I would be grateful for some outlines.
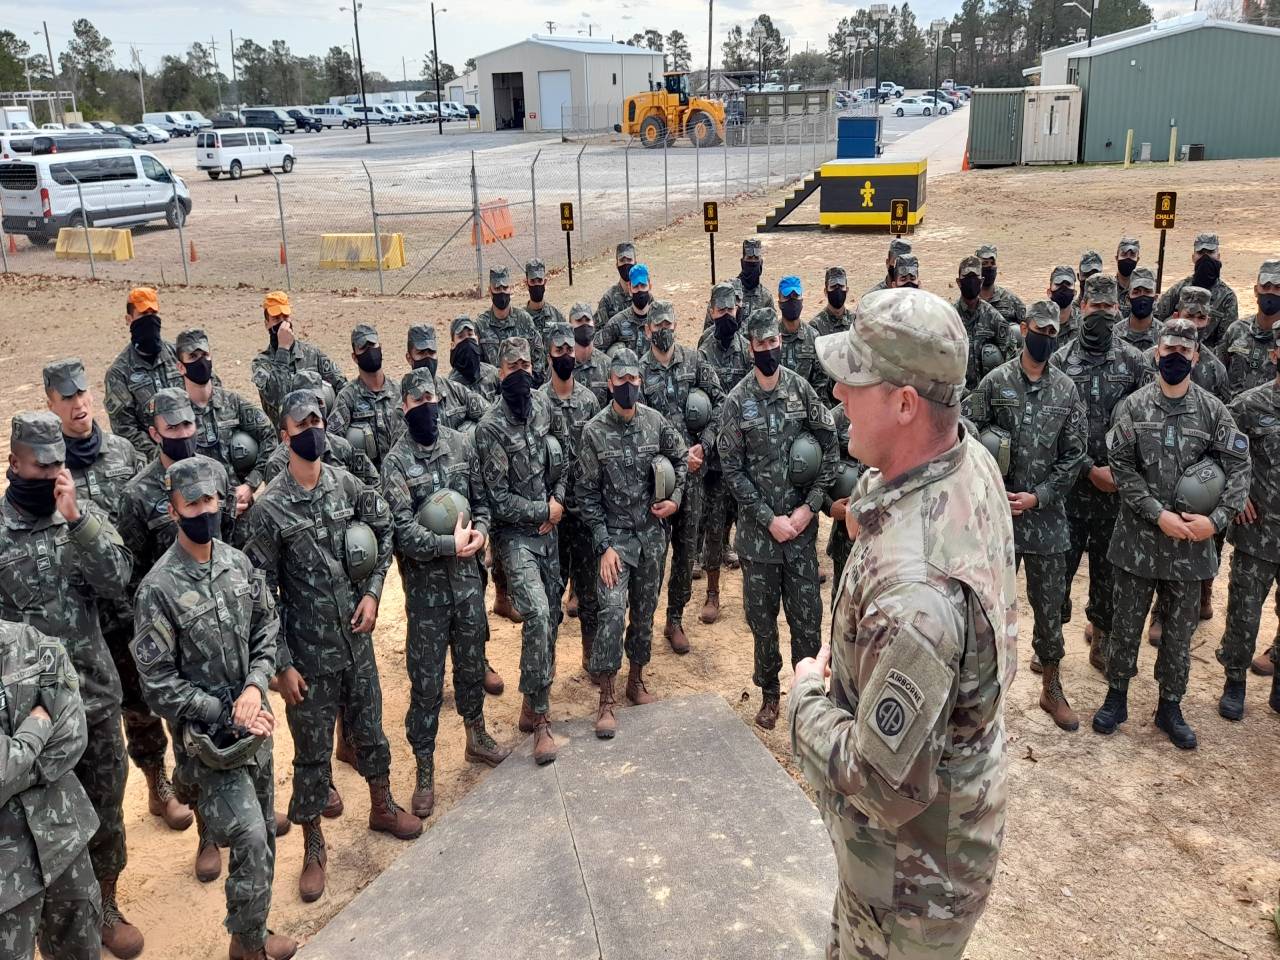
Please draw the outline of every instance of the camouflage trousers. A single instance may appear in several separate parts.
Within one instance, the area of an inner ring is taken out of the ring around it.
[[[163,766],[168,745],[163,721],[151,712],[143,697],[136,663],[132,653],[132,643],[134,632],[133,611],[127,603],[104,602],[100,606],[100,621],[108,648],[120,677],[123,695],[122,710],[128,755],[139,768]]]
[[[717,471],[707,473],[704,481],[705,487],[701,528],[703,541],[703,566],[705,570],[714,571],[721,568],[728,541],[728,533],[736,517],[736,503],[723,478],[723,474]]]
[[[32,960],[38,942],[41,954],[47,960],[99,960],[101,953],[101,919],[102,911],[99,886],[85,847],[76,858],[46,889],[0,914],[0,960]]]
[[[364,642],[355,646],[355,661],[340,672],[318,676],[304,676],[309,688],[301,703],[286,707],[286,716],[294,743],[294,779],[288,814],[292,822],[301,824],[316,819],[326,804],[331,777],[331,756],[333,751],[334,723],[340,707],[343,713],[344,731],[355,751],[357,771],[367,780],[388,776],[390,769],[390,747],[383,730],[382,697],[377,669],[370,643]]]
[[[561,597],[571,581],[578,605],[578,615],[583,641],[593,643],[598,629],[598,600],[596,590],[596,583],[598,575],[598,560],[595,556],[589,529],[578,518],[567,512],[558,526],[559,562],[563,585]],[[554,646],[552,652],[552,664],[555,660]]]
[[[1200,588],[1200,581],[1190,582],[1148,579],[1117,568],[1114,572],[1115,584],[1115,606],[1114,629],[1106,638],[1107,677],[1111,688],[1127,691],[1129,681],[1137,672],[1137,663],[1144,625],[1157,588],[1164,594],[1167,604],[1161,643],[1158,649],[1154,675],[1159,685],[1161,699],[1179,702],[1186,691],[1190,662],[1190,640],[1198,623]]]
[[[1069,603],[1071,584],[1083,555],[1087,552],[1089,561],[1089,582],[1088,599],[1085,612],[1088,620],[1098,630],[1111,634],[1114,611],[1113,571],[1107,555],[1116,517],[1097,514],[1085,517],[1067,516],[1070,546],[1066,555],[1066,566],[1064,577],[1063,608]]]
[[[1163,591],[1158,589],[1152,614],[1152,619],[1159,619],[1162,623],[1166,617],[1167,603]],[[1215,550],[1220,564],[1223,554],[1223,549],[1227,532],[1223,531],[1214,535]],[[1216,576],[1203,582],[1212,583]]]
[[[665,525],[653,524],[640,534],[629,533],[621,535],[629,542],[618,550],[621,559],[617,581],[612,588],[598,578],[596,588],[599,600],[599,625],[589,664],[591,674],[615,673],[620,670],[624,649],[629,662],[640,667],[647,665],[651,658],[653,624],[663,577],[667,548],[667,538]]]
[[[794,562],[789,558],[787,563],[767,563],[742,558],[744,614],[754,638],[754,663],[753,682],[767,696],[779,696],[779,675],[782,665],[779,641],[778,618],[780,610],[784,612],[790,629],[791,666],[808,657],[816,656],[820,647],[823,615],[815,539],[811,540],[807,549]]]
[[[833,560],[833,574],[831,580],[831,605],[833,609],[841,580],[852,549],[852,543],[848,536],[847,527],[843,521],[832,520],[832,526],[826,548],[826,554]]]
[[[523,618],[519,689],[527,697],[534,713],[548,713],[552,666],[552,655],[561,615],[560,602],[563,590],[559,564],[558,532],[554,530],[545,536],[499,535],[494,542],[495,557],[499,557],[508,578],[508,594],[514,608]]]
[[[863,902],[842,876],[839,880],[826,953],[827,960],[962,960],[969,939],[979,916],[958,918],[947,921],[943,932],[936,929],[942,925],[940,921],[876,909]]]
[[[689,474],[680,510],[671,519],[671,564],[667,587],[667,621],[681,623],[684,611],[692,595],[692,577],[693,565],[699,546],[699,530],[701,526],[705,486],[701,474]]]
[[[99,826],[90,841],[88,849],[95,876],[100,880],[117,878],[127,863],[127,851],[122,807],[128,774],[128,765],[119,712],[113,712],[109,717],[88,727],[88,741],[75,771],[99,819]]]
[[[225,926],[229,933],[239,937],[248,950],[256,949],[265,942],[275,862],[274,782],[269,743],[259,754],[265,761],[226,770],[215,770],[190,757],[184,760],[184,778],[196,785],[198,794],[198,810],[210,840],[229,851],[228,873],[225,883],[227,910]],[[312,696],[317,687],[313,683],[307,695]]]
[[[1262,609],[1273,584],[1280,584],[1280,563],[1260,558],[1237,548],[1232,554],[1225,631],[1216,655],[1228,680],[1244,681],[1255,650]],[[1277,647],[1273,644],[1269,650],[1272,663],[1280,662]]]
[[[1061,661],[1065,653],[1062,625],[1062,607],[1068,583],[1066,574],[1067,556],[1063,553],[1041,555],[1017,553],[1014,566],[1025,565],[1027,598],[1033,614],[1033,628],[1032,645],[1036,658],[1044,665],[1056,665]]]
[[[443,696],[446,652],[451,654],[455,707],[464,721],[470,722],[482,717],[484,695],[485,649],[487,619],[484,604],[484,596],[478,585],[453,596],[446,603],[428,606],[414,598],[425,588],[415,582],[414,572],[406,573],[406,617],[408,624],[406,663],[411,686],[409,704],[405,720],[405,735],[420,766],[432,767]]]

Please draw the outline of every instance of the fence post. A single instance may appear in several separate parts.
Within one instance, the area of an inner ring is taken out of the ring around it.
[[[279,218],[283,259],[286,270],[286,289],[291,292],[291,270],[289,262],[287,239],[280,178],[273,170],[269,170],[274,179],[277,195]]]
[[[172,179],[173,175],[170,173],[173,201],[178,220],[177,227],[179,239],[180,255],[184,270],[184,285],[189,285],[189,274],[187,252],[184,235],[183,226],[185,215],[181,208],[176,191],[176,179]]]
[[[624,151],[624,166],[627,232],[627,237],[629,241],[633,241],[631,211],[631,203],[629,169],[629,153],[633,142],[633,138],[629,138]]]
[[[536,153],[530,167],[531,197],[533,220],[533,254],[536,259],[539,255],[539,241],[537,207],[536,178],[536,165],[540,156],[541,148]]]
[[[701,148],[695,143],[693,146],[695,158],[695,188],[696,204],[695,209],[700,211],[701,207],[700,188],[701,184],[700,179],[700,158]]]
[[[766,192],[771,188],[771,156],[772,134],[772,124],[767,119],[764,125],[766,132]]]
[[[729,191],[728,184],[729,180],[728,169],[728,127],[726,125],[722,139],[724,164],[724,199],[727,203],[729,196]]]
[[[4,231],[2,226],[0,226],[0,258],[3,262],[3,273],[9,274],[9,265],[7,257],[7,236]]]
[[[376,209],[373,180],[363,159],[361,163],[369,183],[370,206],[375,245],[375,257],[377,265],[380,295],[385,294],[382,264],[382,255],[380,239],[380,231]]]
[[[75,175],[69,173],[76,185],[79,202],[80,216],[84,234],[92,279],[96,279],[96,266],[89,234],[89,215],[84,203],[81,183]]]
[[[480,214],[477,179],[474,160],[474,151],[471,151],[470,175],[472,198],[472,219],[473,241],[476,251],[477,287],[478,295],[483,295],[485,288],[483,280],[483,259],[482,255],[483,241],[483,226]]]
[[[585,143],[580,149],[576,159],[577,176],[578,226],[580,238],[581,250],[586,251],[586,226],[585,209],[583,203],[581,166],[582,156],[586,148]]]
[[[751,161],[751,143],[750,126],[744,125],[742,130],[746,140],[746,175],[745,179],[746,187],[746,192],[750,193],[751,189],[751,180],[750,175],[751,169],[750,165]]]
[[[668,149],[670,141],[670,135],[664,135],[663,146],[663,167],[664,177],[663,181],[664,197],[664,218],[663,222],[664,226],[670,224],[669,207],[669,187],[668,164]]]
[[[782,181],[782,185],[784,189],[788,181],[789,153],[789,121],[784,115],[783,124],[783,128],[784,140],[783,144],[784,150]]]

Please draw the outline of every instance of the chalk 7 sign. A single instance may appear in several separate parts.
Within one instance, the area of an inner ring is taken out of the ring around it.
[[[713,201],[705,201],[703,205],[704,231],[708,233],[714,233],[718,232],[718,203]]]
[[[905,199],[893,199],[890,204],[890,234],[895,235],[904,235],[908,233],[909,223],[910,201]]]
[[[573,204],[570,202],[560,202],[560,213],[561,229],[566,232],[574,230],[574,215]]]

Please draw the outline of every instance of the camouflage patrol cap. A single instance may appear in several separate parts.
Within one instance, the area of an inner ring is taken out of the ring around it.
[[[918,279],[919,273],[919,267],[918,258],[913,254],[908,253],[897,256],[894,267],[895,277],[900,277],[907,276]]]
[[[572,328],[566,323],[552,323],[547,329],[546,334],[547,342],[550,347],[567,345],[571,346],[575,343]],[[653,310],[648,318],[652,321]]]
[[[211,353],[208,336],[201,328],[180,331],[175,340],[175,350],[179,356],[198,352]]]
[[[624,347],[613,352],[610,362],[610,375],[622,377],[629,376],[640,376],[640,370],[639,361],[636,355],[631,349]]]
[[[669,300],[657,300],[653,302],[652,307],[644,319],[646,324],[655,326],[660,323],[669,322],[675,325],[676,317],[673,305]]]
[[[546,266],[544,261],[538,258],[535,258],[528,261],[525,266],[525,275],[527,280],[540,279],[545,279],[546,275]]]
[[[856,320],[849,329],[817,338],[818,362],[834,380],[852,386],[872,385],[883,382],[915,388],[922,396],[950,407],[959,404],[964,387],[968,354],[968,335],[956,310],[942,298],[923,290],[906,288],[874,291],[862,299]]]
[[[416,400],[426,396],[433,398],[438,398],[436,378],[426,366],[409,371],[401,380],[401,400]]]
[[[1193,321],[1186,318],[1174,317],[1165,321],[1159,336],[1159,344],[1183,346],[1197,350],[1199,342],[1198,330]]]
[[[959,267],[958,276],[962,278],[968,275],[981,276],[981,262],[975,255],[961,259]]]
[[[146,416],[148,420],[162,419],[168,426],[176,426],[185,423],[195,423],[193,407],[184,389],[170,387],[159,390],[147,401]]]
[[[47,410],[22,412],[14,415],[11,421],[11,448],[16,445],[22,445],[31,449],[40,465],[48,466],[65,462],[65,444],[62,432],[61,421],[58,416]]]
[[[1052,270],[1050,284],[1051,287],[1056,287],[1064,283],[1074,286],[1076,282],[1076,274],[1074,269],[1068,265],[1059,265]]]
[[[741,302],[745,299],[744,286],[740,277],[734,276],[728,281],[734,291],[736,301]]]
[[[318,371],[310,369],[302,369],[295,372],[292,377],[289,386],[289,391],[304,390],[315,390],[320,388],[325,382]]]
[[[489,274],[490,287],[510,286],[510,280],[509,269],[505,266],[499,266],[490,269]]]
[[[585,319],[589,321],[594,321],[595,314],[595,310],[590,304],[583,302],[575,302],[572,306],[569,311],[568,317],[571,322],[577,319]]]
[[[1060,310],[1056,303],[1051,300],[1044,299],[1035,302],[1028,307],[1026,318],[1029,324],[1034,324],[1037,329],[1044,333],[1056,336],[1061,330]]]
[[[1129,285],[1130,297],[1134,288],[1149,290],[1154,292],[1156,287],[1155,275],[1149,268],[1140,266],[1134,269],[1130,277]]]
[[[732,308],[736,306],[737,296],[731,283],[723,281],[714,285],[711,294],[711,308]]]
[[[380,338],[374,326],[362,323],[355,326],[351,333],[351,343],[353,350],[360,350],[369,345],[380,346]]]
[[[46,365],[43,369],[43,383],[46,391],[54,391],[60,396],[67,398],[88,390],[87,378],[82,361],[78,358],[66,358]]]
[[[1085,279],[1083,285],[1083,301],[1089,303],[1099,303],[1114,304],[1118,303],[1118,294],[1116,282],[1112,276],[1099,273],[1092,274]]]
[[[436,332],[433,325],[427,324],[415,324],[410,326],[408,330],[407,341],[409,349],[426,350],[435,350],[437,346]]]
[[[845,268],[838,266],[827,267],[824,280],[824,288],[829,289],[835,287],[847,287],[847,276]]]
[[[295,424],[300,424],[313,414],[317,415],[323,420],[324,416],[320,401],[315,391],[307,389],[298,389],[287,394],[281,406],[281,417],[293,420]]]
[[[633,262],[636,260],[636,250],[634,244],[630,242],[620,242],[616,247],[615,261],[619,261],[627,259]]]
[[[512,337],[504,339],[501,343],[499,353],[499,360],[506,363],[531,362],[530,344],[526,337]]]
[[[1257,281],[1259,285],[1274,284],[1280,284],[1280,259],[1271,259],[1263,262],[1260,267]]]
[[[1215,252],[1219,250],[1219,240],[1217,235],[1212,233],[1201,233],[1196,236],[1193,247],[1193,252]]]
[[[743,240],[742,245],[742,257],[758,257],[762,255],[762,244],[759,238],[748,238]]]
[[[780,336],[780,328],[776,312],[771,307],[762,307],[752,311],[746,323],[746,333],[749,338],[755,340],[764,340],[774,337]]]
[[[176,490],[188,504],[206,496],[223,496],[225,491],[226,468],[218,462],[205,456],[197,454],[188,458],[176,461],[166,469],[163,482],[165,491],[171,493]]]
[[[912,253],[912,246],[909,241],[899,238],[895,238],[890,241],[888,253],[889,257],[900,257],[904,255]]]
[[[478,324],[468,315],[459,315],[452,320],[450,326],[450,334],[451,338],[457,337],[460,333],[468,330],[478,335]],[[435,345],[434,330],[431,330],[430,344],[426,346],[414,344],[419,349],[434,349]]]
[[[1140,251],[1140,244],[1138,239],[1126,236],[1120,239],[1117,249],[1118,254],[1131,253],[1138,255]]]
[[[1209,316],[1211,295],[1207,289],[1191,285],[1186,285],[1180,291],[1177,310],[1182,315],[1192,315]]]
[[[992,244],[983,244],[976,249],[974,255],[980,259],[989,259],[993,260],[997,259],[997,247]]]
[[[1087,250],[1081,257],[1079,266],[1079,270],[1082,275],[1095,273],[1102,270],[1103,264],[1101,255],[1097,252],[1092,250]]]

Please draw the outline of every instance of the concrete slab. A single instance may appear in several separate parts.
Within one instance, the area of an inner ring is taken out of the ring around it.
[[[924,158],[928,160],[928,179],[961,172],[965,147],[967,143],[969,107],[960,110],[935,120],[923,127],[885,145],[883,155],[884,159],[903,158]]]
[[[433,958],[650,960],[655,957],[748,960],[823,956],[835,881],[835,866],[827,833],[814,806],[719,696],[704,695],[619,710],[619,736],[611,742],[594,739],[589,718],[558,726],[567,737],[556,763],[540,770],[532,765],[528,740],[310,941],[298,955],[304,960]],[[483,860],[476,853],[482,844],[495,854]]]

